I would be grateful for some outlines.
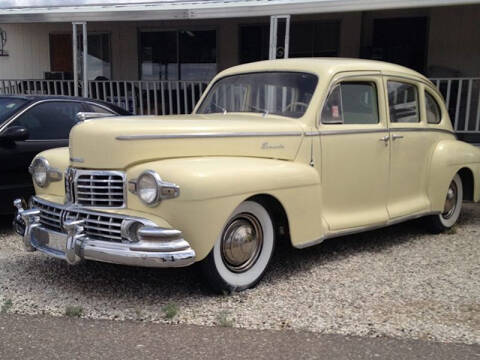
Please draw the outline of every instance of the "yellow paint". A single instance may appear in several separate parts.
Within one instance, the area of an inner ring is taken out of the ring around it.
[[[474,175],[474,201],[480,201],[480,149],[456,140],[453,134],[431,130],[453,131],[439,93],[427,79],[418,73],[396,65],[373,61],[345,59],[291,59],[271,62],[261,62],[238,66],[222,72],[214,79],[239,73],[274,70],[311,72],[318,76],[319,82],[308,109],[302,118],[294,119],[270,115],[263,117],[258,114],[222,114],[157,117],[135,117],[95,120],[75,126],[70,135],[70,156],[83,159],[82,163],[70,163],[67,149],[55,149],[41,153],[53,166],[63,171],[69,166],[90,169],[113,169],[125,171],[129,181],[147,169],[156,170],[163,180],[178,184],[181,190],[179,198],[164,201],[152,208],[143,205],[135,194],[127,192],[127,209],[97,209],[103,211],[146,217],[161,226],[180,229],[201,260],[208,254],[232,211],[243,201],[255,195],[266,194],[274,197],[284,206],[288,219],[292,244],[298,247],[349,229],[381,225],[404,216],[433,211],[442,211],[448,185],[455,174],[462,168],[469,168]],[[333,85],[345,81],[374,81],[377,87],[380,123],[371,125],[321,124],[320,115],[324,100]],[[388,79],[409,81],[418,86],[421,122],[417,124],[390,124],[389,119],[386,86]],[[442,105],[443,119],[439,125],[426,124],[423,90],[426,86]],[[64,202],[64,182],[56,182],[43,189],[36,187],[37,194],[51,201]],[[172,138],[121,140],[118,136],[168,135]],[[404,138],[386,143],[379,138],[399,133]],[[174,138],[181,134],[215,136],[200,138]],[[260,134],[273,132],[299,135],[268,137]],[[252,133],[258,136],[229,137],[234,134]],[[351,133],[330,134],[339,130]]]

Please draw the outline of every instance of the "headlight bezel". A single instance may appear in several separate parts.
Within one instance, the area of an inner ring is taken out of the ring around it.
[[[34,183],[39,187],[44,188],[48,186],[51,182],[60,181],[62,178],[62,173],[57,169],[52,167],[46,158],[40,156],[33,159],[33,160],[28,169],[32,177]],[[36,171],[40,166],[44,168],[45,173],[45,177],[44,181],[38,181],[36,175]]]
[[[161,179],[159,175],[155,172],[151,170],[145,170],[138,176],[136,184],[136,189],[137,195],[139,198],[145,205],[150,206],[155,206],[159,201],[159,188],[161,183]],[[156,194],[155,192],[155,197],[149,202],[144,199],[141,195],[141,191],[140,187],[141,179],[148,176],[150,177],[154,180],[153,181],[155,188]]]
[[[149,207],[154,207],[158,205],[162,200],[175,198],[179,196],[180,192],[180,187],[176,184],[164,181],[157,172],[153,170],[148,169],[141,172],[137,178],[129,181],[128,186],[129,191],[137,196],[143,204]],[[150,202],[146,201],[145,199],[140,196],[141,189],[139,187],[140,181],[143,176],[151,176],[154,181],[156,187],[156,191],[155,198]]]

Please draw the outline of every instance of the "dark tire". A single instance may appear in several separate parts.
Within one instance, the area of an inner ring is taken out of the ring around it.
[[[445,202],[444,211],[440,214],[429,216],[425,218],[427,227],[429,231],[435,234],[441,233],[453,227],[456,223],[460,215],[463,202],[463,185],[460,177],[457,173],[450,183]]]
[[[272,218],[266,208],[257,202],[251,201],[245,201],[236,208],[225,225],[213,248],[205,259],[200,262],[201,271],[204,279],[211,289],[217,293],[223,294],[241,291],[253,287],[260,281],[269,265],[275,246],[275,235]]]

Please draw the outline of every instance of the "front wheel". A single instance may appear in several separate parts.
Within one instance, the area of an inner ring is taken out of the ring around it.
[[[236,208],[225,225],[211,252],[200,264],[204,278],[213,290],[219,293],[228,293],[243,290],[255,286],[261,279],[269,263],[273,253],[275,242],[275,236],[271,216],[264,206],[254,201],[245,201]]]
[[[436,233],[440,233],[449,229],[455,225],[460,215],[463,201],[463,188],[460,176],[456,174],[449,186],[446,196],[443,212],[440,214],[427,217],[427,224],[431,232]]]

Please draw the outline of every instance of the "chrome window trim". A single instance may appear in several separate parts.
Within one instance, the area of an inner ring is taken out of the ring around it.
[[[74,200],[73,204],[81,208],[90,209],[94,208],[115,209],[123,209],[127,207],[127,180],[126,173],[122,171],[112,170],[87,170],[71,168],[75,170],[73,181],[73,190]],[[112,175],[121,176],[122,179],[123,202],[122,206],[98,206],[100,205],[93,206],[83,205],[78,203],[77,200],[78,196],[77,191],[77,183],[79,176],[84,175],[91,175],[93,174],[103,176],[107,176]]]
[[[382,74],[362,74],[360,75],[349,75],[341,78],[337,80],[332,84],[334,84],[329,90],[327,95],[322,103],[322,106],[319,113],[319,125],[356,125],[373,126],[382,124],[380,114],[381,116],[379,99],[381,95],[376,81],[371,79],[360,79],[363,77],[369,77],[378,76]],[[368,123],[346,124],[344,123],[343,114],[343,104],[342,93],[340,92],[340,98],[342,110],[342,122],[323,122],[321,114],[326,103],[328,99],[333,92],[337,87],[340,87],[340,91],[342,83],[362,83],[371,84],[375,91],[376,101],[377,123]],[[354,78],[351,81],[347,80],[349,78]]]
[[[327,90],[326,95],[322,100],[315,121],[315,125],[319,128],[323,125],[331,125],[334,123],[322,123],[321,116],[322,111],[328,98],[334,89],[338,84],[346,79],[357,79],[363,77],[382,77],[382,73],[380,71],[370,70],[354,70],[350,71],[346,71],[337,73],[332,76]],[[379,92],[377,87],[377,105],[379,112],[380,117],[380,110],[378,100],[379,96]],[[373,125],[377,125],[381,123],[379,116],[379,122],[376,124],[370,124]]]

